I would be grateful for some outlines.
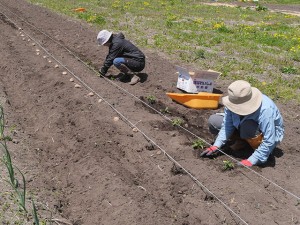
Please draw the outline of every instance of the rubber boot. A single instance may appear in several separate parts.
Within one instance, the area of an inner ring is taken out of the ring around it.
[[[120,72],[118,76],[117,75],[117,80],[124,82],[124,81],[129,80],[130,77],[129,74],[121,72]]]
[[[122,63],[118,69],[123,73],[126,74],[130,72],[130,69],[125,65],[123,64]]]
[[[120,70],[120,74],[118,76],[117,80],[121,81],[125,81],[125,80],[129,79],[129,74],[128,74],[130,71],[128,67],[125,65],[123,64],[122,63],[118,69]]]
[[[138,77],[138,76],[134,74],[133,77],[132,77],[130,82],[129,83],[130,85],[134,85],[140,81],[140,77]]]

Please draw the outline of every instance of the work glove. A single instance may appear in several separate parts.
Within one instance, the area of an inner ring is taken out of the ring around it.
[[[254,165],[250,162],[250,161],[245,159],[245,160],[240,161],[238,164],[240,166],[245,166],[250,167]]]
[[[200,157],[209,156],[218,151],[218,147],[216,146],[211,146],[207,148],[200,154]]]
[[[106,76],[107,70],[105,67],[101,67],[99,70],[99,74],[103,76]]]

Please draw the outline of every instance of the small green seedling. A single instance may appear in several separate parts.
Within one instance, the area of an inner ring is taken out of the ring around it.
[[[91,66],[93,65],[92,61],[88,60],[84,63],[86,63],[86,65]]]
[[[226,160],[224,161],[223,162],[223,169],[226,170],[230,170],[234,169],[234,163],[230,161]]]
[[[168,107],[166,107],[166,108],[161,110],[161,112],[167,114],[167,113],[170,114],[172,113],[169,111]]]
[[[8,136],[4,136],[3,140],[10,141],[14,140],[11,138],[13,137],[6,135]]]
[[[194,141],[193,142],[192,147],[195,149],[203,149],[205,147],[205,143],[202,139],[198,139]]]
[[[154,104],[156,101],[156,100],[155,96],[151,95],[150,95],[147,97],[146,98],[150,104]]]
[[[10,133],[14,133],[16,130],[16,125],[12,125],[9,129],[9,131]]]
[[[172,120],[172,125],[175,126],[181,126],[182,125],[184,121],[180,118],[177,118]]]

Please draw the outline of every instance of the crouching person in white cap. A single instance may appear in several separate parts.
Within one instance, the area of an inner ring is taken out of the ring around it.
[[[114,34],[106,30],[101,30],[97,36],[97,40],[100,45],[106,46],[110,49],[102,66],[99,70],[100,75],[105,76],[109,68],[113,65],[120,70],[121,74],[122,72],[121,80],[131,76],[130,84],[133,85],[140,81],[140,77],[137,76],[136,73],[140,72],[144,69],[145,65],[145,56],[142,51],[141,51],[133,44],[129,41],[125,39],[125,37],[122,33]]]
[[[231,147],[232,150],[242,150],[248,143],[254,151],[248,159],[243,160],[238,164],[246,166],[251,166],[261,164],[266,162],[269,156],[277,145],[282,141],[284,134],[283,118],[274,102],[268,97],[260,92],[257,88],[253,87],[247,82],[242,80],[239,80],[232,83],[228,88],[228,96],[222,98],[223,105],[225,106],[224,114],[216,114],[209,117],[209,128],[212,133],[218,135],[213,145],[202,152],[200,156],[208,156],[213,154],[219,150],[228,140],[235,141],[235,142]]]

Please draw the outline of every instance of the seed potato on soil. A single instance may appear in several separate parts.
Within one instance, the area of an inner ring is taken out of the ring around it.
[[[168,109],[164,114],[172,119],[181,118],[185,128],[211,143],[214,137],[208,133],[207,120],[210,114],[223,111],[222,105],[216,110],[193,110],[173,102],[166,96],[165,92],[180,92],[175,86],[177,78],[174,62],[170,62],[154,51],[144,50],[147,57],[147,65],[143,72],[148,77],[134,87],[125,83],[101,78],[57,44],[16,17],[13,12],[57,40],[61,44],[98,68],[106,55],[106,51],[95,44],[95,38],[99,29],[78,21],[59,15],[39,6],[30,4],[22,0],[0,0],[9,10],[3,7],[0,11],[0,41],[1,60],[0,93],[5,99],[4,108],[7,133],[11,127],[15,127],[16,132],[9,135],[20,142],[7,142],[14,162],[23,171],[27,180],[27,188],[37,204],[41,218],[49,217],[51,210],[53,218],[61,218],[78,225],[105,224],[177,224],[241,224],[241,220],[227,210],[216,198],[220,199],[249,224],[297,224],[300,219],[300,206],[295,198],[245,168],[222,170],[223,162],[229,158],[223,155],[213,159],[196,158],[193,154],[192,143],[196,138],[179,127],[173,125],[158,113]],[[285,120],[286,135],[283,142],[274,152],[267,164],[262,167],[254,167],[253,170],[299,196],[300,190],[299,167],[300,157],[299,148],[300,142],[299,106],[290,103],[278,104]],[[32,49],[19,39],[17,26],[13,26],[1,13],[5,13],[27,32],[41,43],[62,63],[111,105],[95,103],[94,99],[86,97],[86,87],[77,88],[58,73],[56,69],[40,57],[28,54]],[[199,186],[182,168],[170,161],[162,151],[165,151],[194,177],[217,196],[212,195]],[[215,88],[226,95],[226,89],[229,81],[216,80]],[[156,101],[151,105],[156,111],[140,102],[148,96],[156,96]],[[128,95],[112,84],[116,84],[134,94],[137,98]],[[122,119],[116,123],[113,118],[118,115],[115,110],[121,113],[128,121]],[[143,133],[133,131],[130,124],[135,124]],[[1,181],[0,188],[9,188]],[[110,73],[119,74],[113,68]],[[16,218],[10,217],[11,222]],[[1,171],[5,170],[1,164]]]

